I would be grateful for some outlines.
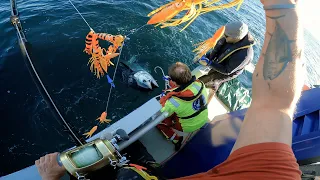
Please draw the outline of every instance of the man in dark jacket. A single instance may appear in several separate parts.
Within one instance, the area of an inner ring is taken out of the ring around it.
[[[230,80],[235,78],[240,75],[243,71],[246,65],[250,64],[253,58],[253,54],[254,54],[252,46],[254,45],[254,41],[252,36],[248,31],[248,27],[245,23],[239,22],[232,22],[227,24],[225,30],[224,37],[219,40],[217,44],[211,52],[204,56],[200,59],[200,63],[212,67],[208,74],[203,76],[199,78],[202,82],[204,82],[207,88],[211,88],[216,91],[222,83]]]

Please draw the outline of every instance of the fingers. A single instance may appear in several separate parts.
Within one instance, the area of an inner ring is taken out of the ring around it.
[[[44,179],[59,179],[63,176],[65,172],[65,168],[64,167],[60,167],[56,159],[58,154],[59,153],[50,153],[52,154],[48,154],[35,161],[36,166],[39,173],[43,180]]]
[[[39,160],[36,160],[35,163],[36,166],[39,166],[40,162]]]
[[[56,152],[54,153],[48,154],[35,161],[35,165],[38,166],[41,164],[43,164],[47,161],[48,162],[50,162],[56,159],[58,154],[58,152]]]
[[[45,157],[47,156],[44,156],[40,158],[40,164],[44,163],[45,161]]]
[[[50,161],[56,161],[57,157],[59,153],[57,152],[50,154]]]
[[[56,152],[51,154],[53,158],[57,158],[55,157],[60,153]]]
[[[49,154],[48,153],[45,157],[46,162],[51,162],[53,158],[53,153]]]
[[[41,172],[40,160],[36,160],[35,163],[36,166],[39,173]]]

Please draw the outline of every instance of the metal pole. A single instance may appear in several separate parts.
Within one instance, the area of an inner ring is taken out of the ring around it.
[[[168,113],[166,112],[162,112],[158,117],[142,127],[137,129],[132,133],[129,135],[130,139],[121,143],[119,143],[119,147],[120,151],[127,147],[136,141],[153,128],[166,118],[168,117]]]

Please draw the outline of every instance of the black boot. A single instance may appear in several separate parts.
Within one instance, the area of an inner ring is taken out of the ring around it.
[[[182,135],[180,138],[179,136],[179,139],[177,143],[175,143],[174,142],[175,148],[176,151],[180,150],[183,140],[183,139]]]

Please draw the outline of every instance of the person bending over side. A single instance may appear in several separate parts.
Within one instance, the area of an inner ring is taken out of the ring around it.
[[[175,149],[179,150],[184,137],[178,136],[173,129],[184,132],[193,132],[199,129],[208,122],[208,112],[207,108],[208,98],[208,92],[204,84],[200,81],[196,79],[196,77],[191,75],[191,71],[187,65],[181,62],[177,62],[170,67],[169,70],[170,83],[172,88],[165,91],[166,95],[159,100],[163,107],[161,111],[169,113],[169,117],[160,123],[157,127],[163,134],[175,144]]]
[[[239,76],[243,71],[246,65],[250,64],[253,58],[254,54],[253,48],[254,42],[252,35],[249,33],[247,25],[239,21],[229,23],[225,26],[225,30],[224,37],[219,40],[217,44],[211,52],[202,57],[199,61],[202,65],[210,66],[211,69],[208,74],[203,76],[198,79],[204,82],[207,88],[211,88],[216,92],[222,83],[233,79]]]

